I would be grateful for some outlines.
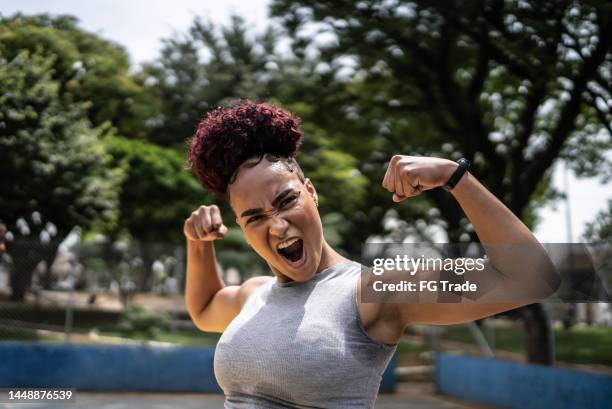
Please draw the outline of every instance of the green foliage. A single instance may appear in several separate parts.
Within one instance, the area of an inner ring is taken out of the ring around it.
[[[588,224],[584,234],[585,241],[592,243],[605,243],[609,244],[612,243],[612,199],[609,199],[607,203],[607,208],[600,211],[592,222]]]
[[[86,228],[92,227],[97,223],[108,223],[115,219],[118,196],[117,188],[123,174],[110,167],[110,157],[102,140],[106,137],[107,129],[101,126],[93,127],[87,118],[85,103],[69,103],[60,97],[60,84],[52,78],[54,59],[23,51],[10,60],[0,58],[0,195],[3,199],[0,203],[0,212],[11,227],[18,218],[27,216],[36,211],[42,213],[44,220],[54,223],[62,237],[76,225]]]
[[[182,226],[185,218],[199,205],[210,200],[202,190],[197,181],[185,168],[184,154],[176,150],[159,146],[151,143],[118,137],[106,138],[106,146],[112,158],[110,167],[121,169],[125,176],[121,185],[120,198],[121,207],[118,216],[118,221],[113,230],[116,234],[125,231],[138,240],[163,242],[182,240]]]
[[[145,132],[144,117],[150,115],[150,111],[157,109],[153,95],[145,95],[143,86],[129,74],[130,64],[127,54],[122,47],[78,27],[78,21],[75,17],[63,15],[53,17],[46,14],[28,16],[17,14],[15,16],[0,19],[0,52],[7,60],[11,60],[25,50],[52,58],[52,79],[58,82],[60,96],[67,101],[88,102],[87,114],[91,122],[96,126],[108,121],[118,128],[120,134],[131,137],[143,137]]]
[[[156,337],[157,334],[167,330],[170,325],[170,318],[167,313],[163,313],[146,309],[140,305],[133,304],[125,308],[125,309],[121,315],[118,325],[118,329],[127,334],[136,333],[144,334],[152,338]]]
[[[264,99],[269,91],[266,77],[266,66],[275,45],[276,38],[272,30],[250,39],[244,19],[234,16],[230,25],[219,30],[211,23],[196,18],[187,33],[165,40],[160,57],[156,62],[145,66],[140,76],[143,82],[150,84],[149,90],[162,103],[159,115],[147,119],[152,129],[147,139],[163,145],[180,145],[193,134],[196,125],[206,111],[240,98]]]
[[[560,362],[568,363],[612,366],[612,354],[609,346],[612,341],[612,328],[606,327],[575,327],[571,329],[555,328],[555,347],[556,359]],[[497,350],[525,353],[525,346],[526,334],[523,328],[514,326],[495,328],[495,336],[494,343]],[[448,326],[442,338],[467,344],[473,344],[476,348],[476,341],[466,326]]]

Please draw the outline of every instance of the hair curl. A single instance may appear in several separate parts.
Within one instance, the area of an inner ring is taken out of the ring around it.
[[[233,176],[241,165],[253,158],[257,159],[252,166],[260,162],[264,156],[271,161],[283,161],[292,172],[295,166],[302,181],[303,174],[295,159],[303,138],[300,126],[300,119],[295,115],[281,108],[265,103],[258,103],[248,100],[241,100],[226,108],[218,108],[210,112],[199,124],[190,144],[189,151],[189,167],[196,175],[204,188],[208,189],[218,196],[227,197],[227,186],[233,182]]]

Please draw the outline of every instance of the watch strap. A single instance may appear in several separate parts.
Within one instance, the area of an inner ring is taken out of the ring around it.
[[[453,189],[465,173],[470,168],[470,163],[466,158],[462,158],[457,160],[458,166],[447,182],[443,187],[445,190],[449,191]]]

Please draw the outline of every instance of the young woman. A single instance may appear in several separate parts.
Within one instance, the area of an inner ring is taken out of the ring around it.
[[[222,239],[227,231],[217,206],[200,206],[183,224],[188,250],[186,302],[192,320],[203,331],[222,332],[215,354],[215,375],[226,394],[226,408],[373,408],[382,374],[405,328],[413,323],[446,324],[466,322],[517,307],[526,303],[462,303],[458,304],[414,303],[361,303],[361,265],[342,256],[327,243],[323,234],[316,188],[303,174],[295,158],[302,139],[298,117],[272,105],[244,101],[229,108],[214,110],[200,123],[191,144],[189,156],[191,166],[204,187],[227,199],[248,244],[266,261],[274,275],[251,278],[239,286],[225,286],[215,259],[214,241]],[[489,253],[490,269],[518,277],[515,281],[527,288],[535,287],[534,270],[550,264],[548,257],[528,228],[470,174],[453,161],[437,158],[397,155],[391,158],[382,186],[391,193],[390,200],[398,202],[427,190],[455,184],[450,192],[462,207],[482,242],[530,246],[536,249],[529,257],[518,260],[497,252]]]

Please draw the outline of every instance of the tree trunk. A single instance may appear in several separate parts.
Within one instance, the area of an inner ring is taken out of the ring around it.
[[[153,270],[152,267],[154,260],[155,260],[153,248],[152,248],[154,244],[152,242],[141,240],[139,242],[140,252],[143,262],[143,267],[142,274],[140,278],[139,289],[141,291],[150,291],[150,283]]]
[[[527,362],[544,365],[553,365],[555,360],[554,347],[554,342],[552,328],[546,312],[542,304],[537,303],[523,307],[519,310],[522,317],[527,335]]]
[[[10,279],[11,293],[10,300],[19,302],[25,300],[25,295],[31,283],[34,270],[42,258],[37,248],[41,245],[35,241],[20,240],[16,240],[7,243],[7,251],[10,255],[12,260],[12,265],[10,271]]]
[[[59,244],[64,239],[61,238],[44,245],[34,240],[17,239],[7,243],[7,251],[10,255],[12,259],[12,266],[10,270],[11,301],[21,302],[25,299],[25,295],[31,284],[34,271],[40,262],[44,260],[51,264],[55,258]]]

